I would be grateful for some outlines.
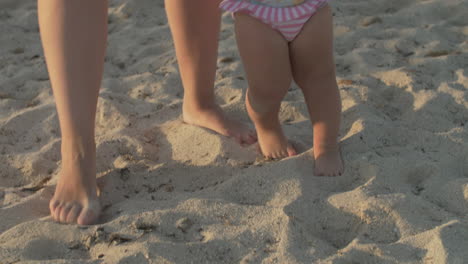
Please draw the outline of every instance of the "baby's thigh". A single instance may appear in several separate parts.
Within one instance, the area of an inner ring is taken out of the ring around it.
[[[291,60],[295,77],[304,75],[320,75],[329,73],[334,70],[333,51],[333,24],[331,8],[327,5],[320,9],[307,21],[298,37],[291,42],[290,47]]]
[[[291,74],[288,44],[281,35],[269,26],[247,14],[241,13],[236,13],[235,17],[236,23],[236,30],[237,42],[240,53],[248,79],[251,88],[263,87],[270,88],[273,86],[285,86],[288,88],[292,78]]]

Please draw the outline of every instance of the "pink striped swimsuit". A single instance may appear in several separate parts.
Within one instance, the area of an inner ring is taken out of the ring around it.
[[[292,41],[298,35],[309,18],[315,14],[320,7],[324,6],[329,0],[223,0],[220,5],[221,8],[232,13],[239,12],[244,12],[260,20],[264,23],[269,25],[274,29],[279,31],[287,41]]]

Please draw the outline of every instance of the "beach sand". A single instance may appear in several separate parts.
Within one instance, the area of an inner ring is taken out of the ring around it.
[[[39,36],[35,1],[1,0],[0,9],[0,263],[344,263],[468,263],[468,90],[468,2],[462,0],[334,1],[336,66],[343,107],[341,142],[346,169],[343,176],[334,178],[314,177],[313,172],[311,127],[301,92],[294,84],[282,104],[280,116],[286,133],[302,152],[299,156],[276,162],[266,162],[258,159],[254,146],[244,148],[227,138],[204,129],[184,124],[181,120],[183,90],[162,0],[110,0],[109,15],[109,35],[104,77],[99,98],[96,126],[98,181],[102,194],[103,213],[99,225],[84,227],[54,223],[48,213],[48,202],[52,195],[60,168],[60,130]],[[231,15],[223,14],[215,89],[217,101],[231,117],[249,122],[244,105],[247,84],[236,46]]]

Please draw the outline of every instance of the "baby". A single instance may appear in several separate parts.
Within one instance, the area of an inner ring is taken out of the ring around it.
[[[279,159],[296,155],[296,151],[286,138],[281,127],[278,116],[282,99],[286,94],[293,79],[298,84],[304,95],[313,127],[313,153],[315,161],[314,173],[318,176],[337,176],[343,173],[344,168],[338,141],[341,113],[341,102],[336,80],[333,53],[333,26],[331,9],[325,0],[223,0],[220,5],[222,9],[234,13],[237,43],[247,76],[249,86],[246,97],[246,106],[248,113],[256,128],[261,151],[266,158]]]

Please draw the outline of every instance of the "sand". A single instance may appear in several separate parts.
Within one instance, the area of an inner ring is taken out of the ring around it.
[[[187,125],[180,121],[183,91],[162,0],[113,0],[109,8],[109,42],[97,116],[98,183],[102,190],[103,213],[99,225],[84,227],[54,223],[48,215],[48,201],[52,195],[60,167],[60,130],[39,36],[35,1],[1,0],[0,8],[0,263],[461,263],[468,262],[468,37],[468,2],[461,0],[336,1],[332,3],[335,17],[335,43],[337,72],[343,107],[341,138],[346,170],[344,176],[333,178],[315,177],[309,150],[312,146],[311,129],[302,95],[296,86],[292,86],[282,105],[281,116],[286,133],[303,154],[278,162],[265,162],[257,159],[254,147],[244,148],[229,139],[204,129]],[[247,85],[235,43],[232,18],[226,13],[223,18],[215,88],[217,101],[230,116],[249,123],[243,102]]]

